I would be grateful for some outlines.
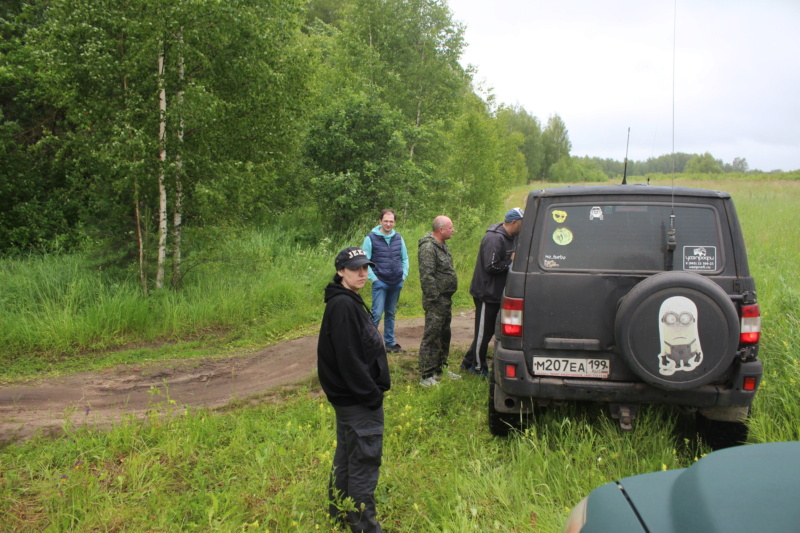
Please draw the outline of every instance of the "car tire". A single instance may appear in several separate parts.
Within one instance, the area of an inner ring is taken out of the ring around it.
[[[488,424],[490,432],[493,436],[506,437],[513,430],[521,430],[524,414],[502,413],[498,412],[495,407],[495,391],[498,386],[495,382],[494,373],[494,365],[492,365],[492,370],[490,371],[488,409]]]
[[[630,369],[645,382],[665,390],[688,390],[710,383],[721,376],[730,366],[738,348],[739,320],[736,309],[727,293],[712,281],[698,274],[687,272],[662,272],[645,279],[635,286],[621,302],[615,318],[615,334],[618,348]]]

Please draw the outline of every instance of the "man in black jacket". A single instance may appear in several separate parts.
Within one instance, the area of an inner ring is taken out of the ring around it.
[[[476,307],[474,336],[473,341],[461,364],[461,368],[484,377],[488,377],[487,360],[486,356],[489,343],[493,335],[508,271],[514,258],[515,238],[520,230],[524,213],[521,208],[513,208],[506,213],[504,222],[491,225],[487,230],[482,240],[474,271],[470,289]]]
[[[382,532],[381,526],[376,519],[374,491],[377,484],[381,462],[384,424],[383,394],[390,389],[390,375],[383,339],[372,321],[369,311],[358,292],[367,281],[368,266],[374,266],[361,248],[352,247],[342,250],[337,256],[335,262],[337,273],[325,289],[326,306],[318,338],[318,374],[322,388],[336,413],[337,443],[329,485],[329,514],[355,532]],[[352,498],[355,507],[343,508],[342,501],[348,497]]]

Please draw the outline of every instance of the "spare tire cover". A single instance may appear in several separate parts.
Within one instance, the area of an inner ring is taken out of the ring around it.
[[[666,390],[686,390],[709,383],[720,376],[731,364],[738,348],[739,330],[738,314],[729,296],[714,282],[698,274],[686,272],[663,272],[646,279],[635,286],[623,300],[618,309],[615,322],[615,332],[617,343],[627,364],[643,381]]]

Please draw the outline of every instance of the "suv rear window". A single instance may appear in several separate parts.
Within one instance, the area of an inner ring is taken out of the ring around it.
[[[671,212],[675,214],[676,246],[673,258],[673,269],[708,273],[719,272],[723,269],[719,217],[715,208],[705,206],[618,202],[603,204],[555,204],[547,210],[539,261],[540,266],[545,270],[664,271],[667,257],[667,242]]]

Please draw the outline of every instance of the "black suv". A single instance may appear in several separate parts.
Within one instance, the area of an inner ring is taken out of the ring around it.
[[[529,195],[514,262],[508,276],[497,329],[489,403],[489,425],[493,434],[505,435],[538,406],[567,401],[606,402],[624,430],[630,429],[640,403],[685,405],[698,414],[698,427],[708,440],[742,440],[746,435],[745,421],[762,375],[762,364],[757,357],[761,320],[738,217],[729,193],[689,188],[636,185],[567,187],[533,191]]]

